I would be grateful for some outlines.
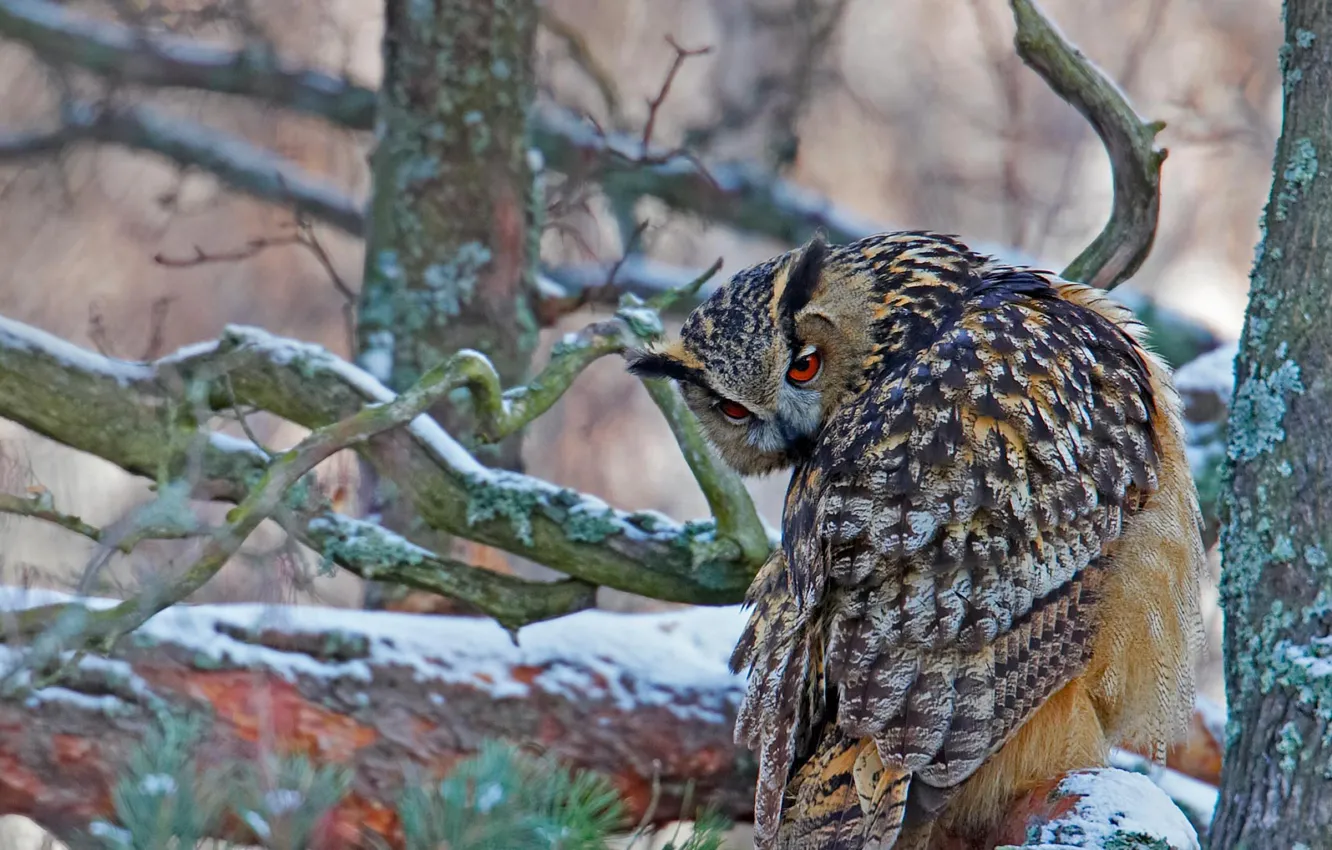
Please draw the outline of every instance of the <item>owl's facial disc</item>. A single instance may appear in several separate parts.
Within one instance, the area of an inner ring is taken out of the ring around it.
[[[743,429],[745,442],[758,451],[789,455],[802,453],[820,426],[822,417],[822,399],[818,386],[823,364],[822,354],[815,346],[807,345],[798,349],[776,390],[774,403],[758,414],[738,402],[723,398],[717,401],[716,408],[723,420],[737,429]]]

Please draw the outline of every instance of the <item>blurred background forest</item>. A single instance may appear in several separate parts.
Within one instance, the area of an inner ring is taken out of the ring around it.
[[[640,134],[678,45],[711,50],[685,60],[654,119],[653,140],[666,147],[684,146],[706,163],[751,162],[835,203],[840,211],[882,228],[929,228],[952,233],[1002,254],[1059,269],[1102,227],[1111,197],[1106,153],[1088,125],[1024,66],[1012,49],[1013,21],[1004,0],[624,0],[546,0],[538,42],[540,100],[592,117],[604,129]],[[251,241],[291,234],[292,213],[228,191],[210,176],[114,147],[85,145],[45,160],[0,167],[0,314],[125,359],[152,357],[219,335],[226,324],[256,325],[351,356],[344,290],[359,288],[363,244],[330,226],[314,226],[328,262],[301,246],[273,247],[233,261],[179,264],[160,260],[244,251]],[[1280,18],[1277,0],[1046,0],[1044,10],[1121,87],[1144,118],[1165,120],[1161,220],[1152,255],[1126,286],[1195,321],[1226,342],[1237,337],[1280,118]],[[595,495],[622,509],[656,509],[680,520],[706,514],[706,505],[657,409],[616,357],[596,362],[552,411],[529,429],[523,445],[526,472]],[[289,60],[376,87],[381,69],[382,3],[365,0],[127,0],[73,5],[94,15],[142,20],[225,45],[268,40]],[[632,211],[618,210],[590,184],[548,179],[542,266],[593,273],[625,255],[625,212],[649,223],[632,247],[647,260],[693,271],[725,258],[719,278],[789,247],[642,199]],[[332,129],[324,122],[221,96],[170,92],[154,95],[159,107],[275,150],[361,199],[367,195],[370,134]],[[67,512],[106,525],[149,496],[146,486],[113,466],[0,422],[0,459],[7,488],[41,487]],[[294,557],[275,534],[260,535],[194,601],[311,601],[338,606],[362,605],[358,578],[316,576],[317,558]],[[70,588],[94,553],[94,544],[35,521],[0,515],[0,583]],[[49,119],[67,82],[34,61],[25,48],[0,40],[0,129],[31,127]],[[129,556],[114,555],[107,579],[130,586],[188,550],[187,543],[148,541]],[[1200,690],[1222,702],[1214,553],[1212,582],[1203,590],[1211,638]],[[748,482],[762,515],[777,525],[785,477]],[[587,307],[543,332],[538,364],[555,340],[610,308]],[[290,445],[302,432],[255,418],[256,431],[271,445]],[[356,463],[341,457],[321,471],[355,495]],[[665,605],[603,590],[602,605],[627,610]],[[273,582],[272,564],[282,564],[285,582]]]

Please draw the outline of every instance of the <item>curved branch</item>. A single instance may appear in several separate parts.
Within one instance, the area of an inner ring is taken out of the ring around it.
[[[1051,25],[1033,0],[1010,0],[1017,26],[1016,49],[1023,61],[1040,75],[1055,93],[1079,111],[1098,134],[1109,156],[1113,179],[1113,204],[1110,219],[1095,240],[1082,251],[1060,275],[1067,279],[1088,283],[1109,291],[1135,273],[1152,249],[1160,208],[1160,170],[1168,151],[1155,147],[1155,137],[1165,126],[1163,122],[1144,122],[1129,104],[1121,91]]]
[[[286,65],[271,49],[249,46],[236,51],[204,44],[192,39],[160,34],[71,12],[46,0],[0,0],[0,35],[23,42],[45,60],[57,64],[73,65],[115,81],[153,87],[184,87],[255,98],[298,111],[316,115],[351,128],[372,129],[376,109],[376,92],[339,77]]]

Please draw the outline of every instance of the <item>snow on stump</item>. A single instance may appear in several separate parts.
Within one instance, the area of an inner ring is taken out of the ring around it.
[[[1028,794],[1016,807],[994,845],[999,850],[1018,847],[1045,850],[1071,850],[1075,848],[1098,848],[1102,850],[1201,850],[1197,833],[1184,814],[1164,791],[1144,775],[1115,768],[1104,768],[1073,772]]]

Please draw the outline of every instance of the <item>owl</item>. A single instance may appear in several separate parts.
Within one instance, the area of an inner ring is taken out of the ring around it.
[[[791,470],[782,519],[782,543],[755,577],[745,600],[751,611],[730,663],[749,676],[736,723],[736,741],[756,751],[755,835],[757,848],[906,848],[955,837],[982,842],[1015,797],[1069,770],[1105,765],[1112,745],[1131,745],[1163,759],[1166,746],[1183,732],[1192,706],[1194,660],[1202,639],[1197,583],[1205,560],[1197,495],[1186,461],[1179,401],[1166,366],[1146,346],[1144,328],[1129,311],[1097,289],[998,261],[947,235],[915,231],[880,234],[837,247],[819,240],[737,273],[689,315],[675,341],[629,354],[633,374],[674,380],[720,457],[742,475]]]

